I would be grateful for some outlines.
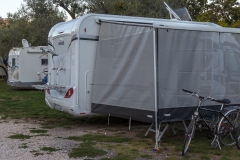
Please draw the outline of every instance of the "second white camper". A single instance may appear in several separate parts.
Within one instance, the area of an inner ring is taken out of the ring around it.
[[[44,81],[44,77],[47,77],[48,65],[48,56],[43,54],[41,48],[44,48],[44,46],[40,46],[32,47],[34,46],[29,46],[27,41],[23,39],[23,48],[14,48],[10,50],[8,58],[8,79],[7,84],[15,88],[33,88],[32,85],[43,84],[47,83],[45,82]]]

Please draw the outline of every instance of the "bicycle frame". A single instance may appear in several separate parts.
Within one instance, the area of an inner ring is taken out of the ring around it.
[[[228,118],[229,117],[226,117],[222,110],[224,105],[222,103],[221,108],[218,112],[218,110],[209,109],[200,107],[199,106],[197,110],[198,112],[198,117],[196,117],[195,121],[196,121],[195,123],[199,121],[200,120],[202,120],[207,127],[209,131],[210,131],[213,136],[214,134],[214,138],[211,144],[213,145],[216,141],[221,151],[221,147],[219,143],[218,138],[219,135],[229,133],[233,131],[236,131],[236,129],[232,123]],[[211,127],[210,123],[208,122],[207,121],[204,115],[202,115],[200,111],[201,111],[201,110],[209,112],[216,113],[218,114],[218,121],[217,119],[216,123],[214,127]],[[221,133],[218,133],[217,128],[216,128],[219,122],[219,117],[224,117],[226,121],[227,119],[228,124],[230,124],[230,128],[233,130],[226,131]],[[238,110],[236,109],[235,109],[236,111]]]
[[[226,105],[224,104],[229,104],[232,102],[228,99],[216,99],[212,97],[204,97],[199,95],[195,92],[183,89],[182,88],[183,91],[192,96],[194,96],[198,98],[198,105],[196,110],[192,116],[192,118],[185,135],[185,138],[184,143],[182,149],[182,155],[184,155],[187,151],[190,143],[195,134],[195,130],[197,125],[198,127],[200,121],[203,121],[202,125],[206,125],[211,135],[215,137],[214,138],[211,144],[215,149],[218,145],[221,151],[221,146],[219,142],[219,140],[224,145],[229,145],[229,146],[233,145],[233,143],[229,143],[227,137],[230,135],[230,138],[233,139],[232,132],[237,130],[235,126],[234,128],[235,119],[239,117],[239,109],[230,109],[229,111],[225,112],[226,111],[222,108]],[[207,100],[214,101],[220,103],[221,105],[220,110],[213,109],[209,109],[207,108],[202,106],[202,103]],[[216,113],[217,115],[217,120],[208,121],[205,115],[203,115],[201,111],[205,111],[205,113]],[[231,122],[232,118],[230,117],[235,116],[235,118],[233,122]],[[237,116],[233,115],[237,112]],[[221,137],[224,136],[224,138]],[[226,137],[227,139],[225,140]]]

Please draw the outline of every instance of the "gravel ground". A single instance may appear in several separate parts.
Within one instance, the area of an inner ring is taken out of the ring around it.
[[[70,136],[79,136],[90,133],[101,133],[109,135],[114,134],[105,130],[108,126],[107,125],[105,129],[101,127],[95,126],[81,126],[66,128],[62,127],[58,127],[51,129],[44,129],[42,125],[41,125],[36,122],[27,122],[23,120],[0,120],[0,160],[73,160],[94,159],[89,157],[79,158],[69,158],[68,154],[72,151],[73,148],[77,148],[81,142],[65,139]],[[165,154],[159,155],[161,154],[156,155],[151,149],[149,150],[144,150],[145,153],[152,155],[154,160],[163,160],[167,158]],[[95,157],[94,160],[99,160],[103,158],[108,158],[115,157],[116,153],[111,150],[104,150],[109,153],[105,155],[100,157]],[[31,136],[31,138],[25,140],[8,138],[8,137],[17,134],[21,134]],[[31,133],[30,130],[44,130],[48,130],[45,136],[41,136],[41,133]],[[59,150],[51,152],[40,150],[44,147],[49,147],[54,148]],[[129,132],[128,137],[135,138],[135,133]],[[123,128],[126,129],[126,126]],[[121,131],[121,128],[118,130]]]
[[[65,138],[71,136],[80,136],[87,133],[94,133],[98,130],[95,128],[83,128],[85,127],[79,128],[57,128],[49,129],[47,133],[50,136],[39,136],[39,133],[30,133],[30,130],[37,129],[43,129],[41,125],[39,124],[21,121],[16,122],[12,120],[1,121],[0,126],[0,159],[3,160],[70,160],[74,158],[68,158],[68,153],[74,148],[78,147],[80,142],[64,139]],[[16,139],[6,138],[12,135],[16,135],[17,134],[22,134],[32,136],[30,139],[20,140],[22,139]],[[50,147],[55,148],[60,150],[49,153],[47,151],[42,151],[41,148],[44,147]],[[24,148],[23,146],[28,146]]]

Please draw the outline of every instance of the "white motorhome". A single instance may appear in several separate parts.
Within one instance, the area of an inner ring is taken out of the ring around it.
[[[196,99],[189,101],[189,97],[180,91],[182,88],[195,91],[202,95],[212,95],[217,98],[230,98],[233,104],[240,104],[240,62],[240,44],[239,40],[240,34],[240,29],[224,28],[212,23],[147,18],[111,15],[92,14],[88,14],[74,20],[57,24],[50,30],[48,37],[49,45],[47,50],[49,63],[48,68],[48,81],[47,85],[34,87],[41,89],[45,89],[45,101],[51,108],[66,112],[76,116],[86,115],[93,113],[97,113],[143,121],[157,124],[163,122],[179,121],[189,119],[195,109]],[[213,102],[206,103],[204,105],[218,105]],[[159,132],[156,126],[156,135],[159,136]]]
[[[230,51],[234,49],[236,53],[234,55],[238,56],[239,52],[239,42],[234,38],[239,36],[240,30],[231,28],[223,28],[211,23],[171,20],[135,17],[95,14],[88,14],[74,20],[57,24],[53,26],[49,33],[48,60],[49,58],[48,73],[48,82],[46,86],[38,86],[36,87],[46,89],[46,95],[45,99],[47,104],[51,107],[77,116],[88,114],[92,112],[92,100],[96,99],[92,97],[94,82],[94,75],[98,75],[96,71],[100,65],[107,67],[107,61],[103,64],[98,64],[97,55],[113,56],[113,53],[119,51],[116,45],[114,49],[106,45],[105,48],[101,48],[102,44],[102,39],[110,39],[108,43],[112,43],[120,44],[114,36],[125,37],[139,33],[151,33],[153,37],[147,38],[141,38],[133,45],[130,40],[125,46],[121,46],[122,53],[126,52],[124,49],[130,48],[136,44],[131,52],[139,52],[139,47],[144,51],[143,45],[150,43],[151,48],[148,47],[148,51],[154,52],[159,55],[161,54],[157,52],[175,49],[177,52],[179,48],[173,48],[174,42],[179,41],[178,45],[186,43],[186,47],[182,45],[181,52],[191,50],[191,55],[200,50],[204,53],[203,57],[207,58],[211,58],[215,57],[214,53],[221,55],[220,50],[227,50],[227,45],[220,48],[215,48],[219,46],[219,38],[216,34],[222,33],[223,41],[230,44]],[[172,33],[178,31],[181,37],[177,36],[173,40],[174,34],[167,37],[160,37],[160,34]],[[172,61],[170,58],[168,64],[174,60],[173,55],[178,53],[171,52]],[[193,46],[187,46],[190,38],[195,40],[190,43]],[[165,105],[173,107],[169,99],[165,99],[170,103]],[[217,61],[225,61],[220,57]],[[211,88],[212,80],[210,84],[206,88]],[[202,76],[202,78],[212,78],[207,76]],[[182,89],[179,86],[175,91]],[[218,63],[211,60],[211,63]],[[168,86],[172,89],[172,85]],[[161,45],[162,48],[157,48]],[[161,41],[161,44],[157,44]]]
[[[47,83],[42,79],[47,76],[48,64],[48,58],[46,54],[44,55],[41,49],[42,48],[47,47],[45,46],[29,46],[28,41],[24,39],[22,40],[23,48],[14,48],[10,50],[8,57],[8,79],[7,84],[15,88],[33,88],[32,85],[43,84]]]

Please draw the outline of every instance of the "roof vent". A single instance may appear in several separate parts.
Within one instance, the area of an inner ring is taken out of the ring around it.
[[[22,42],[23,48],[28,48],[29,46],[29,44],[27,40],[26,39],[22,39]]]

